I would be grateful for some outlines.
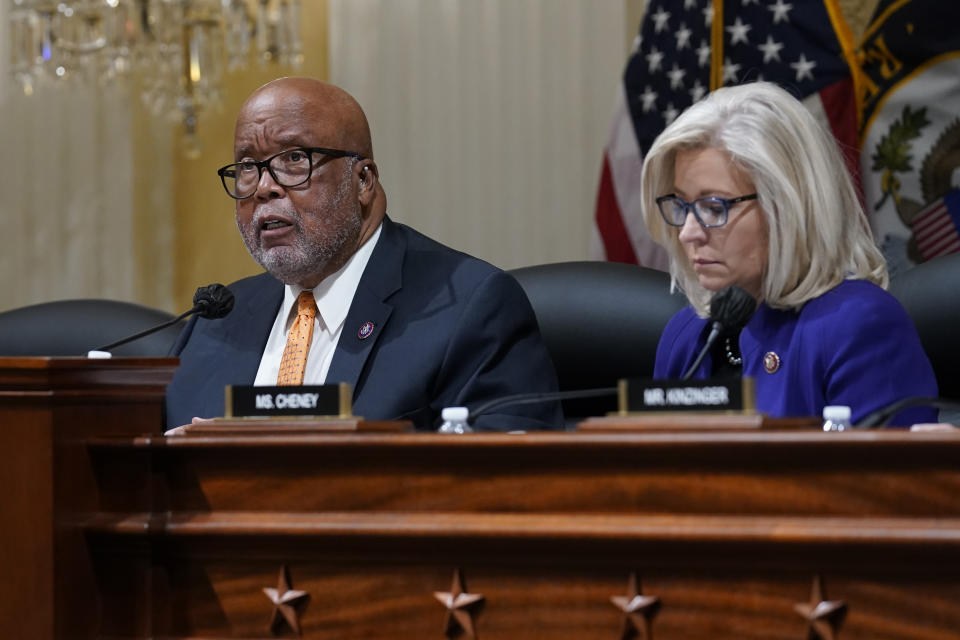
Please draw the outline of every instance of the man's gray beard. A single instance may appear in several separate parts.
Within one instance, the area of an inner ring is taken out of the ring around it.
[[[362,223],[362,217],[359,202],[346,203],[350,191],[352,167],[348,167],[332,200],[307,214],[340,220],[345,212],[338,210],[345,204],[349,207],[346,218],[337,228],[325,232],[315,231],[308,237],[301,214],[292,208],[275,209],[263,208],[259,209],[246,229],[237,224],[250,254],[266,271],[285,284],[298,284],[324,271],[331,259],[338,255],[346,244],[358,236]],[[272,213],[280,214],[289,219],[296,229],[294,241],[289,245],[264,249],[259,242],[260,220]]]

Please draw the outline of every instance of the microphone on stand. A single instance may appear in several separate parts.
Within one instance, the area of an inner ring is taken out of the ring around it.
[[[445,407],[442,411],[442,418],[444,423],[437,431],[441,433],[465,433],[473,431],[472,426],[480,416],[502,407],[532,404],[555,401],[613,396],[618,394],[618,386],[597,388],[548,392],[539,392],[515,394],[494,399],[479,405],[471,411],[468,407]]]
[[[235,301],[233,293],[225,286],[217,282],[197,289],[193,299],[194,307],[173,319],[117,341],[89,351],[87,357],[102,358],[110,357],[109,350],[128,343],[166,328],[193,314],[197,314],[201,317],[209,319],[223,318],[232,310]]]
[[[499,398],[488,402],[471,411],[467,420],[468,424],[473,424],[478,417],[493,410],[501,407],[541,403],[551,401],[567,400],[615,396],[619,389],[615,386],[599,388],[561,391],[520,394]]]
[[[713,296],[710,306],[710,318],[713,322],[705,344],[695,360],[680,380],[686,380],[691,377],[718,336],[724,329],[741,328],[747,323],[757,307],[757,301],[741,287],[730,285]]]
[[[960,401],[945,398],[923,397],[912,396],[898,400],[876,410],[862,418],[854,427],[858,429],[870,429],[886,427],[894,416],[903,410],[915,407],[932,407],[937,409],[960,410]]]

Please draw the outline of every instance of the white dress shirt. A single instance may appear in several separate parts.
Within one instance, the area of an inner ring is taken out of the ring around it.
[[[314,323],[314,328],[303,384],[308,385],[324,384],[347,315],[363,273],[381,233],[382,223],[374,233],[340,269],[326,278],[313,289],[318,311]],[[286,345],[287,335],[294,321],[296,313],[296,299],[303,288],[296,285],[286,285],[283,301],[274,322],[264,350],[254,384],[258,386],[271,386],[276,385],[282,355]]]

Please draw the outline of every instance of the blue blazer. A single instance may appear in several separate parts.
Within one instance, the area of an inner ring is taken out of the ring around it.
[[[854,424],[872,411],[900,399],[913,396],[937,396],[937,386],[933,371],[912,322],[896,299],[878,286],[864,280],[847,280],[821,296],[807,302],[799,312],[780,310],[761,304],[741,333],[739,343],[743,361],[743,374],[756,378],[757,410],[772,416],[820,416],[825,405],[850,405]],[[666,326],[658,346],[655,368],[656,378],[680,378],[705,344],[707,320],[698,317],[690,306],[676,314]],[[907,425],[922,422],[936,422],[937,412],[929,408],[917,408],[898,413],[891,424]],[[708,378],[713,364],[708,353],[693,377]],[[779,368],[772,372],[765,370],[764,359],[769,351],[779,356]]]
[[[327,382],[349,382],[353,387],[353,413],[368,419],[409,419],[420,429],[437,428],[442,407],[467,405],[473,408],[486,401],[524,392],[549,392],[557,390],[556,373],[540,335],[532,308],[519,284],[508,274],[484,262],[444,246],[411,229],[384,218],[382,232],[364,272],[351,305],[328,372]],[[166,421],[169,428],[189,423],[192,418],[224,415],[224,386],[230,384],[253,384],[270,330],[283,299],[284,285],[266,273],[230,284],[236,299],[234,310],[222,320],[194,319],[188,323],[171,352],[182,360],[166,393]],[[476,428],[501,430],[559,428],[564,424],[558,403],[543,403],[505,408],[477,419]],[[366,322],[373,322],[374,332],[363,340],[358,332]]]

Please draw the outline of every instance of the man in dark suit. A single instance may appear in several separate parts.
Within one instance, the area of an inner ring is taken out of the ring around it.
[[[192,319],[172,350],[182,361],[167,391],[167,424],[172,427],[223,414],[223,387],[228,384],[314,384],[348,382],[354,387],[354,412],[368,419],[410,419],[420,429],[436,428],[443,406],[475,406],[510,394],[556,390],[556,377],[528,301],[516,281],[495,267],[435,242],[386,216],[386,198],[373,155],[368,124],[359,103],[339,88],[307,78],[283,78],[259,88],[243,105],[235,125],[235,162],[218,171],[228,194],[236,200],[236,222],[251,255],[268,272],[230,285],[237,302],[231,314],[219,320]],[[557,404],[514,406],[478,418],[480,429],[558,428],[563,422]]]

